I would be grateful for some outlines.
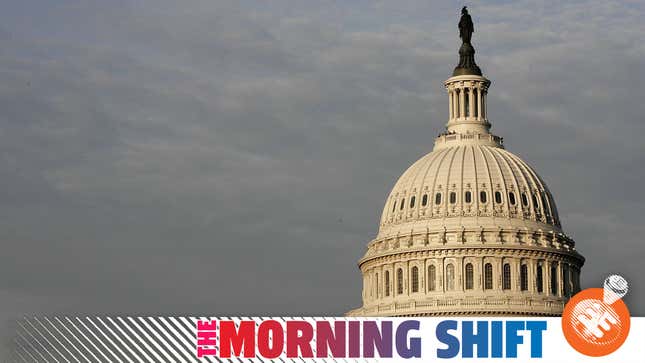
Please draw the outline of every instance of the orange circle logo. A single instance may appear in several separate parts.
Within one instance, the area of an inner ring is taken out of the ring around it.
[[[603,288],[589,288],[578,293],[566,304],[562,318],[562,327],[565,338],[574,349],[585,355],[594,357],[605,356],[617,350],[624,342],[628,335],[630,327],[630,315],[626,304],[620,299],[610,300],[604,299]]]

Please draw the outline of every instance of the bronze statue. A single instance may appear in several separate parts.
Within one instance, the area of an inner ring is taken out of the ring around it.
[[[474,27],[472,19],[468,12],[467,8],[465,5],[461,11],[461,17],[458,25],[459,31],[459,35],[462,40],[462,44],[459,50],[459,63],[453,72],[453,76],[464,75],[482,75],[481,70],[477,65],[474,58],[475,54],[475,50],[471,43],[471,38],[474,31]]]
[[[459,35],[463,42],[464,43],[470,43],[472,34],[474,31],[474,27],[471,16],[469,14],[466,6],[464,6],[461,11],[462,15],[458,24],[459,30]]]

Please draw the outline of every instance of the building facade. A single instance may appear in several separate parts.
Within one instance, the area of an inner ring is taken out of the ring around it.
[[[563,233],[554,199],[543,180],[528,164],[504,148],[502,138],[491,133],[488,115],[487,96],[491,82],[483,76],[474,59],[475,51],[470,42],[473,26],[465,8],[459,26],[463,43],[459,51],[460,61],[453,74],[444,84],[448,94],[448,120],[445,131],[435,138],[434,150],[411,165],[397,181],[388,197],[383,210],[378,234],[367,246],[367,251],[358,264],[363,277],[362,307],[349,312],[348,316],[509,315],[529,315],[556,316],[561,314],[567,300],[580,289],[580,272],[585,260],[576,250],[574,241]]]

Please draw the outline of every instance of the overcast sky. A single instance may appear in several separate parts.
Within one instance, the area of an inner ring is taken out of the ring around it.
[[[463,2],[418,0],[181,0],[24,0],[4,1],[0,14],[0,318],[3,322],[25,313],[155,313],[233,315],[338,315],[360,305],[360,274],[356,266],[367,242],[375,236],[383,203],[395,180],[410,164],[432,149],[434,137],[443,130],[449,104],[442,84],[457,63],[459,42],[456,25]],[[524,1],[468,2],[476,27],[473,39],[478,64],[492,83],[489,94],[489,112],[494,132],[505,139],[506,147],[534,166],[554,193],[564,228],[587,260],[582,272],[583,287],[598,287],[609,272],[622,273],[631,283],[628,301],[632,313],[645,315],[644,243],[645,91],[645,8],[642,1]]]

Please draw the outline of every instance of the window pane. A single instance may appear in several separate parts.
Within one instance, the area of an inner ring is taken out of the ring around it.
[[[436,267],[432,264],[428,269],[428,290],[431,291],[435,291],[436,289]]]
[[[422,198],[422,206],[426,206],[427,204],[427,194],[424,194]]]
[[[526,193],[522,193],[521,198],[522,196],[522,203],[524,206],[528,206],[529,203],[528,200]]]
[[[454,267],[452,264],[448,264],[446,268],[446,289],[450,291],[450,290],[454,290]]]
[[[487,201],[487,196],[485,191],[481,191],[480,194],[480,202],[482,203],[486,203]]]
[[[474,281],[473,265],[469,263],[466,266],[465,271],[466,275],[465,282],[465,290],[469,290],[473,289]]]
[[[403,210],[405,204],[405,200],[404,197],[401,201],[400,206],[400,210]]]
[[[419,283],[418,268],[415,266],[414,266],[411,271],[412,287],[412,292],[418,292],[419,288]]]
[[[571,291],[570,286],[570,281],[569,270],[568,265],[564,264],[562,268],[563,270],[563,276],[562,280],[563,288],[563,295],[565,296],[569,296]]]
[[[472,195],[470,191],[466,191],[465,194],[465,202],[467,203],[471,203],[472,197]]]
[[[543,292],[543,269],[541,264],[540,263],[537,267],[536,272],[536,286],[538,294]]]
[[[521,265],[520,270],[521,275],[520,278],[520,283],[521,291],[527,291],[528,289],[528,269],[527,265]]]
[[[515,198],[515,194],[513,192],[509,192],[509,202],[511,205],[515,205],[516,201]]]
[[[503,267],[503,289],[506,290],[510,290],[511,288],[511,271],[510,264],[504,264]]]
[[[435,197],[435,203],[436,205],[440,205],[441,203],[441,193],[437,193]]]
[[[485,266],[484,270],[485,278],[484,288],[487,289],[492,289],[493,287],[493,275],[492,266],[490,263],[486,263]]]
[[[415,198],[416,200],[415,196],[412,196],[410,202],[410,208],[413,208],[415,205]]]
[[[390,276],[389,271],[386,271],[385,274],[385,296],[389,296],[390,294]]]
[[[496,191],[494,195],[495,195],[495,201],[497,204],[501,204],[502,202],[502,197],[500,192],[498,191]]]
[[[450,204],[455,204],[456,202],[456,194],[455,192],[451,192],[450,195]]]

